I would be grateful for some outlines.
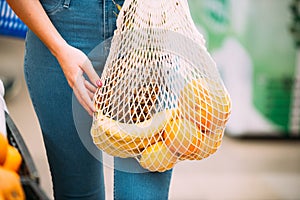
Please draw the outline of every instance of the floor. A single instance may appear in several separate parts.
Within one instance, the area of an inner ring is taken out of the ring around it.
[[[170,200],[281,200],[300,200],[300,140],[277,140],[239,139],[225,136],[221,147],[216,154],[202,161],[190,162],[186,161],[180,163],[175,167],[170,190]],[[8,94],[7,103],[10,114],[20,131],[27,145],[40,174],[41,178],[41,186],[50,197],[52,194],[50,176],[38,122],[29,98],[27,89],[25,85],[22,68],[23,61],[24,41],[6,38],[0,38],[0,75],[11,76],[16,77],[16,81],[13,91]],[[112,194],[112,184],[113,182],[112,171],[109,167],[105,167],[105,172],[107,188],[107,199],[113,199]]]

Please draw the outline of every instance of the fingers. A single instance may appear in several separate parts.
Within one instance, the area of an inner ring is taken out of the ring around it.
[[[100,80],[100,78],[96,72],[90,60],[87,58],[83,65],[81,67],[84,72],[88,77],[92,84],[98,87],[102,87],[98,85]]]
[[[90,81],[86,80],[85,79],[82,74],[77,78],[74,88],[73,88],[75,96],[76,96],[79,102],[91,116],[95,110],[92,100],[95,92],[96,92],[97,88],[101,87],[102,85],[100,78],[96,72],[90,60],[89,60],[87,56],[85,61],[80,67],[83,73],[85,73]]]
[[[84,83],[85,86],[90,92],[95,93],[97,89],[94,85],[92,85],[89,81],[85,80]]]
[[[88,91],[88,96],[89,94],[90,99],[93,99],[94,95],[95,94]]]
[[[83,76],[79,76],[76,80],[75,84],[73,88],[74,93],[77,98],[79,102],[90,115],[92,115],[95,109],[94,108],[92,100],[93,93],[86,88],[86,85],[89,85],[85,82],[87,82],[84,78]],[[89,87],[92,85],[89,83],[91,85],[87,86]]]
[[[79,91],[78,90],[74,90],[74,93],[77,99],[82,106],[88,113],[91,117],[93,114],[93,110],[91,110],[91,109],[81,97],[81,95]]]

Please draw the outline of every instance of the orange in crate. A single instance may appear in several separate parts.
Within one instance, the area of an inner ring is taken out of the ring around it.
[[[0,165],[1,165],[5,162],[8,150],[8,144],[9,146],[7,138],[1,133],[0,134]]]
[[[10,145],[8,145],[8,149],[6,159],[3,165],[4,168],[17,172],[18,171],[20,166],[22,162],[22,157],[18,150],[14,147]]]
[[[23,200],[25,199],[25,195],[23,189],[21,185],[21,181],[19,175],[15,172],[4,168],[0,166],[0,200]]]

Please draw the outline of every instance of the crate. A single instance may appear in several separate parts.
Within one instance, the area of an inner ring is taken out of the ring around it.
[[[23,189],[25,193],[26,199],[35,200],[45,200],[49,199],[45,193],[40,186],[40,181],[39,174],[28,149],[21,135],[14,122],[8,113],[6,111],[5,116],[7,132],[7,137],[10,145],[11,145],[18,149],[22,157],[22,162],[19,170],[18,173],[20,176]]]
[[[26,34],[28,28],[27,27],[18,17],[10,7],[5,0],[0,0],[0,35],[15,37],[20,38],[25,38]]]
[[[48,200],[49,198],[40,187],[36,182],[32,180],[27,178],[23,178],[22,181],[22,186],[25,193],[26,199],[31,200]]]

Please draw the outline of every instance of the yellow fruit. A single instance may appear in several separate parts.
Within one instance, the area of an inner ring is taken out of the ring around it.
[[[156,134],[150,137],[142,137],[126,136],[129,137],[125,139],[118,134],[110,135],[106,132],[105,134],[107,135],[108,139],[112,143],[116,144],[118,148],[126,150],[134,149],[140,151],[138,150],[143,150],[143,149],[159,140],[160,134]]]
[[[9,170],[5,169],[2,167],[0,167],[0,200],[1,198],[4,200],[23,200],[25,199],[25,195],[21,185],[20,177],[19,176],[16,172]]]
[[[128,152],[118,150],[111,146],[106,144],[107,143],[100,143],[96,145],[101,149],[103,149],[104,152],[112,156],[123,158],[127,158],[132,156],[132,154],[126,153]]]
[[[159,141],[159,134],[157,134],[150,138],[145,138],[145,139],[141,141],[137,140],[133,142],[127,143],[128,142],[114,140],[112,137],[108,138],[109,144],[119,150],[129,152],[132,156],[136,156],[138,155],[146,148],[150,145],[155,143],[155,142]]]
[[[141,153],[143,149],[159,140],[159,134],[155,134],[154,136],[147,138],[133,137],[127,136],[129,137],[123,138],[117,137],[118,134],[113,135],[109,135],[109,133],[105,132],[98,134],[98,136],[93,138],[93,140],[97,147],[102,150],[109,154],[109,155],[121,157],[123,158],[136,156],[140,154]]]
[[[177,158],[162,141],[160,141],[150,146],[143,151],[139,160],[140,164],[143,168],[147,169],[150,171],[155,171],[162,172],[170,169],[174,167],[175,163],[177,162]]]
[[[224,127],[229,117],[231,106],[231,102],[229,96],[226,91],[222,85],[218,83],[208,79],[196,79],[198,80],[193,80],[185,86],[183,90],[180,92],[179,101],[179,108],[184,117],[197,125],[202,132],[211,131],[220,127]]]
[[[172,117],[175,113],[175,109],[173,110],[168,110],[160,112],[156,114],[150,119],[140,123],[135,124],[131,124],[121,123],[99,114],[97,120],[95,121],[91,130],[91,134],[94,142],[100,150],[111,149],[106,146],[110,146],[117,151],[114,152],[110,150],[110,155],[113,152],[116,157],[118,153],[124,151],[126,157],[130,157],[139,155],[143,149],[152,144],[159,141],[161,131],[165,125]]]
[[[184,155],[180,156],[179,160],[200,160],[209,156],[215,153],[220,146],[221,144],[224,131],[224,130],[219,129],[214,132],[215,133],[210,132],[202,135],[202,140],[199,146],[195,152],[193,154],[189,155]]]
[[[20,166],[21,166],[22,161],[22,157],[18,150],[14,147],[10,145],[8,145],[8,150],[5,162],[3,163],[3,167],[10,170],[17,172],[18,171]]]
[[[1,133],[0,134],[0,165],[2,165],[5,161],[7,154],[8,148],[8,144],[9,146],[7,138]]]
[[[221,130],[217,130],[213,133],[208,133],[204,134],[204,138],[203,141],[202,141],[199,149],[203,152],[209,153],[210,155],[216,152],[217,150],[220,146],[222,141],[223,133],[225,131]]]
[[[123,158],[127,158],[132,156],[133,155],[129,153],[126,151],[121,151],[118,149],[112,144],[110,142],[105,134],[101,134],[97,137],[93,138],[94,143],[99,149],[112,156],[115,156]],[[92,132],[94,131],[96,130],[92,130]]]
[[[184,117],[197,125],[200,129],[201,130],[205,130],[209,129],[211,124],[212,118],[211,114],[212,112],[212,102],[211,97],[208,90],[208,86],[206,84],[202,79],[197,79],[199,80],[193,80],[184,87],[184,89],[180,92],[179,101],[179,108]]]
[[[166,144],[172,152],[181,155],[187,155],[191,154],[196,151],[201,141],[201,133],[198,129],[197,126],[186,119],[177,119],[171,121],[166,125],[165,130],[163,136]]]
[[[118,122],[114,120],[99,113],[95,121],[94,121],[92,129],[96,129],[100,128],[99,133],[105,132],[109,135],[112,135],[123,140],[128,142],[128,139],[130,142],[132,137],[150,137],[154,135],[165,126],[165,125],[171,118],[174,114],[174,109],[170,109],[172,110],[166,110],[155,114],[151,119],[135,124],[130,124]],[[98,131],[96,131],[95,133],[94,131],[94,136],[96,136]]]

